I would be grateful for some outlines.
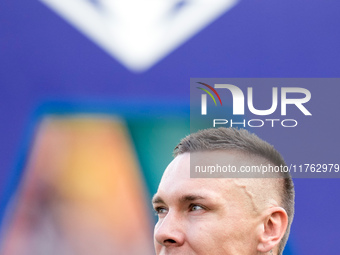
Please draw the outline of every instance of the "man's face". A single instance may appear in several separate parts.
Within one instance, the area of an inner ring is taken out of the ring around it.
[[[170,254],[196,255],[203,254],[226,255],[257,254],[256,250],[260,223],[260,212],[255,206],[253,194],[246,181],[238,179],[190,178],[190,154],[186,153],[176,157],[169,165],[164,173],[157,192],[152,202],[159,218],[154,230],[154,241],[156,253],[161,255]],[[235,165],[239,164],[241,155],[237,153],[221,152],[200,152],[202,156],[202,161],[211,160],[223,154],[223,161]]]

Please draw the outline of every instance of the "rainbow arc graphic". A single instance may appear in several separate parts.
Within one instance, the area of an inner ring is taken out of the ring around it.
[[[206,94],[202,94],[201,101],[202,99],[201,109],[201,113],[202,115],[206,115],[207,113],[207,103]],[[210,89],[217,97],[222,107],[222,102],[220,97],[216,90],[211,86],[205,83],[200,82],[196,82]],[[207,93],[213,100],[215,104],[216,107],[217,105],[217,103],[214,96],[213,95],[210,91],[204,88],[198,87],[197,88]]]

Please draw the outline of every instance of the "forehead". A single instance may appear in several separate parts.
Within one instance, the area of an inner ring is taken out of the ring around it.
[[[229,179],[223,178],[190,178],[190,153],[185,153],[176,157],[168,166],[164,173],[158,189],[157,196],[161,196],[165,200],[175,200],[186,194],[194,194],[206,196],[210,199],[222,200],[226,200],[230,201],[235,200],[241,201],[242,200],[252,200],[252,194],[250,193],[248,188],[249,184],[244,180],[233,178]],[[210,152],[199,152],[195,154],[203,163],[216,162],[217,159],[220,163],[241,164],[245,164],[246,161],[249,161],[245,155],[241,153],[232,151],[214,151]]]
[[[165,171],[163,175],[162,182],[164,179],[171,178],[186,179],[190,178],[190,166],[196,166],[217,165],[230,165],[238,167],[242,166],[258,164],[266,161],[258,156],[256,156],[235,150],[217,150],[215,151],[208,151],[188,153],[181,154],[176,157],[168,166]]]

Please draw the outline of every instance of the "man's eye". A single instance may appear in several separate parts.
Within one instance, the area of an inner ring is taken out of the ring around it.
[[[157,207],[153,210],[155,210],[156,215],[164,214],[167,213],[167,209],[163,207]]]
[[[191,212],[192,211],[204,210],[203,206],[197,205],[191,205],[190,208]]]

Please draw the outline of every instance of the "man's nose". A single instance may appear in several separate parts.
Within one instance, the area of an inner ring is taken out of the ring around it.
[[[185,239],[185,235],[183,227],[183,221],[176,213],[172,212],[168,212],[167,215],[156,224],[154,234],[155,241],[163,246],[179,246],[183,245]]]

